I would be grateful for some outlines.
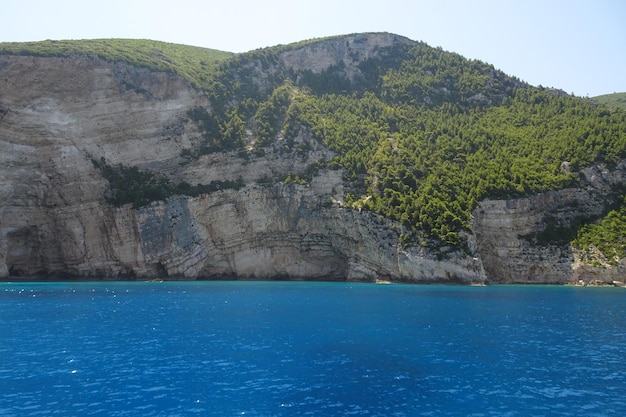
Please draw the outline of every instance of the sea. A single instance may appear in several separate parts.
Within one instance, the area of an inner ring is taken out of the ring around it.
[[[112,282],[0,283],[0,416],[588,416],[626,416],[626,290],[621,288],[588,288],[556,286],[463,286],[301,282]]]

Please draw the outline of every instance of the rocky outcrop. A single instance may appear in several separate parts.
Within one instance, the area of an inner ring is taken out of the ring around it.
[[[577,225],[601,217],[620,195],[613,190],[623,188],[626,184],[626,164],[622,163],[613,170],[597,165],[584,170],[580,180],[582,187],[552,191],[525,198],[509,200],[483,200],[473,212],[473,229],[476,235],[479,254],[490,282],[511,283],[574,283],[580,280],[589,281],[600,279],[609,282],[626,276],[624,266],[595,268],[581,264],[578,255],[570,243]]]
[[[285,155],[270,147],[262,156],[249,155],[243,159],[236,152],[204,155],[191,162],[180,155],[200,139],[198,129],[185,116],[189,109],[209,106],[204,96],[176,76],[90,58],[45,58],[0,56],[2,87],[0,122],[0,277],[8,278],[204,279],[223,277],[236,278],[366,280],[385,279],[419,282],[482,282],[485,278],[480,262],[459,254],[451,254],[445,262],[425,250],[399,247],[399,226],[372,214],[342,207],[343,192],[342,171],[320,171],[308,185],[274,183],[267,185],[258,184],[259,179],[297,173],[312,162],[333,155],[303,130],[296,140],[307,143],[309,151],[306,155]],[[110,164],[120,164],[162,172],[172,178],[192,184],[241,178],[247,186],[240,190],[224,190],[195,197],[174,197],[135,210],[132,206],[114,207],[104,200],[109,185],[91,161],[103,158]]]
[[[469,250],[465,253],[401,245],[402,226],[378,215],[344,207],[343,172],[325,169],[317,172],[306,186],[263,180],[301,173],[314,162],[332,157],[332,153],[302,128],[294,141],[308,152],[286,152],[279,144],[260,153],[223,152],[186,158],[183,151],[196,147],[203,133],[187,116],[189,110],[201,107],[211,110],[207,98],[178,76],[88,57],[44,58],[0,55],[0,278],[188,279],[244,278],[251,279],[327,279],[331,280],[477,283],[492,282],[556,283],[597,279],[602,273],[576,264],[576,254],[565,240],[543,239],[547,234],[565,231],[584,216],[599,216],[607,209],[607,188],[624,183],[624,166],[610,172],[597,166],[587,171],[581,188],[549,192],[529,198],[504,201],[484,200],[474,212],[473,234],[468,234]],[[241,179],[245,185],[242,189],[224,189],[195,197],[175,196],[137,209],[130,205],[116,207],[106,202],[109,185],[93,160],[150,170],[193,185]],[[339,65],[350,80],[359,75],[358,62],[376,55],[382,48],[413,41],[387,34],[349,36],[282,52],[282,65],[295,71],[320,72]],[[605,276],[619,280],[623,266]]]
[[[106,248],[125,253],[120,255],[122,259],[132,257],[136,250],[126,253],[127,245],[136,246],[138,242],[130,242],[129,230],[115,230],[115,225],[95,220],[116,218],[104,203],[103,197],[108,185],[90,161],[90,155],[97,158],[103,157],[112,162],[138,166],[174,159],[190,139],[185,135],[171,136],[163,129],[171,125],[191,106],[205,104],[205,99],[177,77],[88,58],[46,58],[3,56],[0,60],[2,85],[1,106],[5,111],[0,121],[0,275],[64,274],[72,264],[92,265],[91,276],[105,269],[111,261],[107,258],[98,258]],[[122,245],[106,240],[110,233],[119,233]],[[80,272],[88,268],[80,266]],[[89,250],[98,247],[95,253]]]
[[[327,70],[333,66],[341,66],[347,78],[353,81],[360,72],[358,65],[365,60],[377,57],[383,49],[401,45],[415,45],[415,41],[392,34],[386,33],[376,33],[372,34],[357,34],[333,38],[307,46],[287,51],[281,54],[282,61],[286,68],[299,72],[307,70],[317,74]]]

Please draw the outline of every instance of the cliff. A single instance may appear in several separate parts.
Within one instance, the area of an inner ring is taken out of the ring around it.
[[[253,149],[255,138],[250,122],[246,123],[246,149],[197,154],[189,159],[189,149],[196,149],[204,134],[202,125],[188,115],[199,107],[211,112],[213,104],[207,94],[178,75],[91,56],[48,57],[0,55],[0,279],[57,279],[80,278],[107,279],[204,279],[227,278],[268,279],[327,279],[332,280],[477,283],[490,282],[564,283],[584,279],[622,279],[624,266],[594,270],[577,265],[575,252],[567,241],[542,242],[541,235],[553,225],[565,229],[581,219],[601,215],[613,201],[607,201],[607,187],[625,184],[624,165],[603,172],[600,165],[590,168],[580,187],[548,192],[520,199],[482,201],[474,211],[471,229],[465,233],[466,249],[405,243],[401,236],[406,233],[402,223],[346,204],[347,192],[354,192],[354,184],[346,181],[346,170],[323,166],[314,172],[306,183],[272,180],[303,173],[318,161],[330,159],[336,154],[305,126],[299,126],[288,147],[284,138],[258,152]],[[336,39],[283,51],[273,69],[255,74],[256,85],[269,90],[270,74],[279,70],[322,72],[339,67],[347,79],[356,80],[362,72],[360,63],[392,45],[411,45],[412,41],[386,34]],[[143,206],[110,204],[111,186],[97,161],[113,166],[126,166],[157,173],[172,181],[195,185],[241,181],[242,187],[218,189],[193,195],[176,194]]]
[[[623,281],[626,274],[626,264],[623,260],[616,266],[593,267],[581,263],[579,251],[570,244],[572,230],[579,224],[592,218],[600,218],[610,205],[616,203],[610,199],[612,189],[624,186],[626,177],[626,163],[622,163],[610,171],[604,166],[595,166],[585,169],[581,181],[584,187],[552,191],[525,198],[509,200],[483,200],[474,211],[473,228],[476,235],[483,264],[491,282],[510,283],[571,283],[601,281],[609,284],[615,281]]]
[[[331,200],[343,200],[341,171],[323,171],[307,186],[293,184],[266,186],[256,184],[254,180],[291,171],[292,166],[304,162],[269,152],[244,163],[234,154],[211,154],[185,165],[180,151],[190,146],[197,132],[185,115],[188,110],[207,104],[205,97],[175,76],[89,58],[45,58],[0,56],[2,87],[0,130],[0,217],[0,277],[73,278],[172,278],[191,279],[219,277],[366,280],[376,279],[478,281],[485,278],[475,261],[437,262],[434,256],[398,249],[395,227],[387,221],[381,223],[375,215],[342,208]],[[137,210],[129,205],[116,209],[103,200],[108,185],[91,161],[103,157],[110,163],[155,168],[195,183],[241,177],[249,184],[241,191],[224,190],[198,197],[174,197]],[[320,148],[309,157],[330,151]]]

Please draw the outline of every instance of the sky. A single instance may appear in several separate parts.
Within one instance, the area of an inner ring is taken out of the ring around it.
[[[205,47],[233,52],[240,52],[315,38],[361,32],[390,32],[474,59],[486,62],[505,72],[533,85],[559,88],[579,96],[592,96],[626,91],[626,0],[317,0],[313,1],[279,0],[0,0],[0,42],[36,41],[50,39],[140,38]]]

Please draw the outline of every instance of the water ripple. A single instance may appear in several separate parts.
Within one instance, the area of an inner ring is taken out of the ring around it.
[[[626,298],[607,292],[545,287],[475,288],[354,285],[314,283],[158,283],[3,284],[0,291],[0,416],[61,416],[72,415],[131,416],[245,415],[260,416],[336,416],[355,415],[382,416],[511,416],[534,415],[589,416],[626,415],[626,402],[621,394],[626,383],[625,359],[626,337],[622,327],[626,312]]]

